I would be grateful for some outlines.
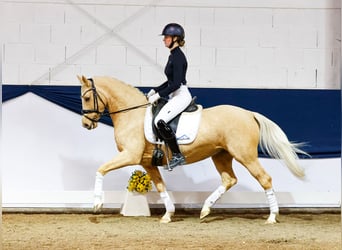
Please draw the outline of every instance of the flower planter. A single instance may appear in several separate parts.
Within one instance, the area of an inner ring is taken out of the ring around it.
[[[121,206],[121,211],[120,213],[124,216],[150,216],[150,210],[146,195],[133,192],[127,191],[124,203],[122,207]]]

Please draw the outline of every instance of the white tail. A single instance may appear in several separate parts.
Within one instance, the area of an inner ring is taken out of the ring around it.
[[[295,175],[299,177],[304,177],[305,173],[303,168],[299,166],[297,162],[298,158],[297,153],[308,155],[309,154],[298,148],[303,144],[299,143],[291,143],[288,139],[286,135],[278,125],[264,116],[258,113],[254,112],[254,116],[259,124],[260,130],[260,137],[259,141],[260,145],[262,151],[267,154],[274,158],[283,160],[285,164],[291,171]]]

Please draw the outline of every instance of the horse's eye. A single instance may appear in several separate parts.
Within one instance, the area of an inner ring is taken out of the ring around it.
[[[91,99],[88,97],[84,97],[84,101],[87,102]]]

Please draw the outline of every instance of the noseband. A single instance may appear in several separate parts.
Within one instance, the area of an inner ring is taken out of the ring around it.
[[[91,88],[87,90],[83,93],[81,97],[82,97],[91,90],[93,95],[94,109],[90,109],[88,110],[82,109],[82,115],[86,118],[93,122],[98,122],[98,121],[103,115],[107,115],[119,113],[124,112],[143,107],[150,105],[150,103],[147,103],[131,107],[112,112],[106,112],[105,109],[102,111],[99,110],[98,100],[105,106],[106,106],[100,95],[98,93],[95,86],[94,81],[92,78],[87,79],[91,82]],[[89,116],[86,115],[91,113],[95,113],[99,115],[99,117],[97,120],[89,117]]]

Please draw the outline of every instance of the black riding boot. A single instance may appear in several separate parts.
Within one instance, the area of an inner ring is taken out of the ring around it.
[[[169,168],[172,169],[179,165],[181,165],[185,164],[185,158],[180,151],[176,137],[174,133],[168,124],[166,124],[163,120],[159,120],[157,124],[160,135],[161,135],[165,142],[169,147],[172,152],[172,157],[169,163]]]

